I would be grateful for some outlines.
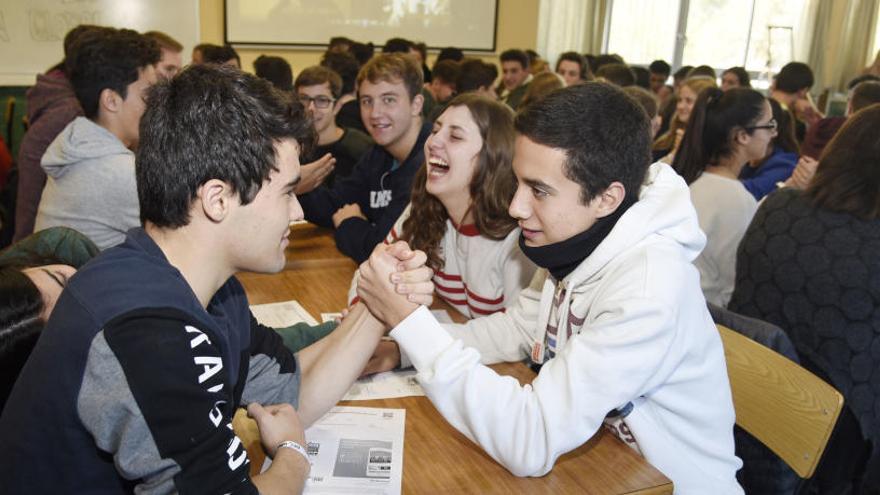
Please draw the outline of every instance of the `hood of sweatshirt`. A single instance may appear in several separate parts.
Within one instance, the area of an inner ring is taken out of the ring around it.
[[[61,177],[71,167],[97,160],[104,160],[111,156],[124,155],[133,155],[132,151],[126,148],[120,140],[109,131],[84,117],[77,117],[62,131],[48,147],[42,159],[41,164],[47,175],[56,178]]]
[[[73,89],[68,79],[59,71],[54,71],[49,73],[37,75],[35,85],[27,91],[27,117],[31,126],[52,108],[60,106],[69,106],[75,114],[82,115],[82,111]]]
[[[618,221],[612,230],[593,252],[570,274],[564,279],[569,288],[577,288],[595,276],[611,261],[627,250],[644,241],[670,241],[679,244],[688,260],[693,261],[703,249],[706,243],[706,238],[699,226],[697,215],[691,200],[689,189],[684,180],[669,165],[659,162],[650,166],[645,180],[639,194],[639,200],[628,209]]]

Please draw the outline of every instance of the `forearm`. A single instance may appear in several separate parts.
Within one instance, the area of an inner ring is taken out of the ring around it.
[[[304,424],[308,426],[323,415],[340,399],[363,370],[385,330],[384,325],[371,315],[362,303],[357,303],[337,329],[325,338],[302,350],[298,355],[302,374],[302,382],[299,399],[299,415]]]
[[[289,449],[279,448],[269,469],[265,472],[253,477],[252,481],[262,495],[289,495],[302,493],[310,467],[309,463],[302,455]]]

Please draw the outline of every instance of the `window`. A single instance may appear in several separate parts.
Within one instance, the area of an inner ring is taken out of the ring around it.
[[[641,0],[614,0],[611,6],[610,25],[606,52],[619,54],[630,64],[647,65],[658,59],[673,61],[680,5],[680,0],[659,0],[648,2]]]
[[[658,58],[671,62],[673,66],[690,65],[710,65],[718,70],[734,66],[745,66],[750,72],[764,72],[768,69],[775,71],[793,59],[795,34],[800,30],[801,13],[809,0],[661,0],[648,2],[643,0],[611,0],[611,19],[607,35],[607,52],[620,54],[630,64],[647,64]]]

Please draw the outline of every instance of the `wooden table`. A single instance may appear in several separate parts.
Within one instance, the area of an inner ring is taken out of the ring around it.
[[[465,493],[502,493],[665,494],[672,493],[672,483],[636,453],[603,429],[581,447],[561,457],[548,475],[540,478],[520,478],[514,476],[446,422],[425,396],[365,401],[341,401],[340,405],[406,409],[403,482],[403,492],[408,494]],[[335,250],[331,231],[308,224],[294,226],[288,251],[288,265],[282,273],[274,275],[240,274],[251,303],[257,304],[296,299],[315,317],[324,312],[335,312],[345,306],[347,290],[356,265]],[[246,445],[252,462],[252,473],[258,472],[264,458],[255,424],[238,415],[235,423],[237,431]],[[536,374],[520,363],[506,363],[491,366],[498,374],[514,376],[523,384],[530,383]]]

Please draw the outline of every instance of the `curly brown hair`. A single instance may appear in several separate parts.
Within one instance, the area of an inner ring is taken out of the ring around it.
[[[516,181],[512,169],[512,161],[515,133],[513,123],[513,113],[506,105],[472,93],[459,95],[451,101],[447,108],[462,106],[466,107],[480,131],[483,142],[469,187],[471,201],[468,211],[473,213],[476,227],[482,236],[495,240],[503,239],[515,228],[516,222],[507,212],[515,191]],[[440,200],[428,193],[426,188],[427,166],[425,162],[415,176],[411,199],[410,214],[402,226],[401,238],[409,243],[412,248],[424,251],[428,258],[427,264],[434,270],[442,268],[444,262],[440,248],[440,243],[446,231],[446,221],[450,217]],[[460,222],[464,219],[451,219],[455,222]]]

